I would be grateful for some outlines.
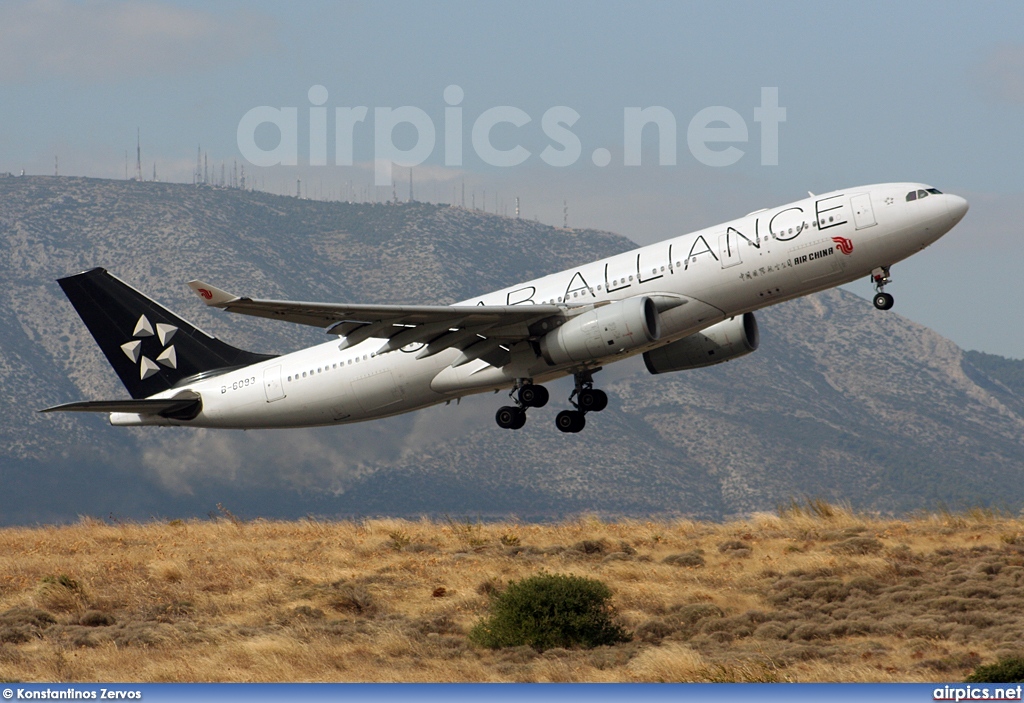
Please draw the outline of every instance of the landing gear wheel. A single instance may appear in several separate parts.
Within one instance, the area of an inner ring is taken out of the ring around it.
[[[567,433],[578,433],[585,427],[585,420],[584,413],[576,410],[563,410],[556,417],[556,427],[561,431]]]
[[[892,308],[894,303],[893,296],[884,292],[884,287],[888,284],[892,282],[888,265],[874,269],[871,273],[871,280],[875,287],[875,294],[873,299],[873,303],[876,308],[880,310],[888,310]]]
[[[584,389],[578,395],[577,401],[579,409],[585,412],[599,412],[606,408],[608,403],[608,396],[604,391],[597,389]]]
[[[544,386],[532,384],[527,384],[520,387],[518,394],[518,399],[523,406],[539,408],[544,406],[548,403],[549,397],[549,392]]]
[[[880,310],[888,310],[892,308],[894,304],[894,299],[892,295],[884,292],[879,292],[874,296],[873,303],[876,308]]]
[[[495,418],[498,425],[502,428],[516,430],[521,428],[525,425],[526,419],[526,414],[524,410],[520,408],[512,406],[503,406],[497,412]]]

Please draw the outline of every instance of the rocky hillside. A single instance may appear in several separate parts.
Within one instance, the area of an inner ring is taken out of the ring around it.
[[[496,428],[491,415],[504,398],[486,395],[380,422],[314,430],[244,432],[110,428],[102,417],[36,415],[37,408],[77,399],[124,396],[115,377],[53,279],[100,264],[228,342],[257,351],[286,351],[323,339],[317,330],[211,312],[196,302],[182,282],[196,277],[262,297],[370,302],[449,302],[629,248],[631,242],[611,233],[563,229],[446,206],[327,203],[226,189],[85,179],[30,177],[0,179],[0,268],[6,284],[0,294],[0,465],[0,523],[68,520],[82,514],[127,518],[206,514],[221,501],[239,515],[510,515],[538,519],[582,512],[619,515],[682,514],[715,519],[773,507],[795,496],[812,495],[884,511],[982,504],[1017,509],[1024,503],[1024,363],[963,351],[928,329],[837,290],[758,312],[763,342],[759,353],[720,367],[652,378],[635,360],[604,370],[597,380],[612,396],[612,405],[577,436],[558,434],[552,421],[571,389],[553,383],[553,401],[516,434]]]

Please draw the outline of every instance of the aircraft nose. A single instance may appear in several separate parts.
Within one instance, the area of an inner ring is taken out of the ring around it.
[[[955,225],[960,222],[967,212],[969,208],[969,203],[962,197],[949,194],[946,199],[946,204],[947,210],[952,220],[952,224]]]

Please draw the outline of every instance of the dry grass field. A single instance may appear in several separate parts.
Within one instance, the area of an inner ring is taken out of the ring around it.
[[[220,520],[113,525],[87,518],[74,526],[0,529],[0,679],[11,681],[762,681],[959,681],[979,664],[1024,651],[1024,521],[988,512],[928,515],[900,521],[861,516],[834,506],[814,502],[728,524],[626,521],[611,523],[589,518],[556,525],[378,520],[360,522],[240,522],[225,510]],[[484,650],[470,643],[465,634],[487,612],[488,596],[508,582],[544,571],[598,578],[612,588],[617,621],[633,634],[632,642],[590,650]]]

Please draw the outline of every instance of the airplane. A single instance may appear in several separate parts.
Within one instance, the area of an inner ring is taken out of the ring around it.
[[[556,428],[570,434],[583,430],[587,415],[605,410],[609,396],[594,385],[594,375],[605,365],[640,354],[650,374],[670,373],[725,362],[755,351],[760,343],[755,310],[869,276],[875,287],[874,306],[882,311],[892,308],[890,266],[929,246],[960,222],[970,207],[965,199],[920,183],[885,183],[816,195],[721,224],[449,305],[369,305],[267,300],[234,295],[197,279],[187,283],[206,305],[235,313],[324,328],[332,341],[279,356],[246,352],[205,333],[99,267],[57,281],[130,394],[132,399],[67,403],[40,411],[106,412],[115,426],[160,425],[239,429],[308,427],[351,423],[392,416],[479,393],[509,390],[510,401],[495,412],[499,427],[515,430],[525,426],[527,410],[544,407],[550,398],[544,383],[571,374],[575,382],[568,404],[555,418]]]

